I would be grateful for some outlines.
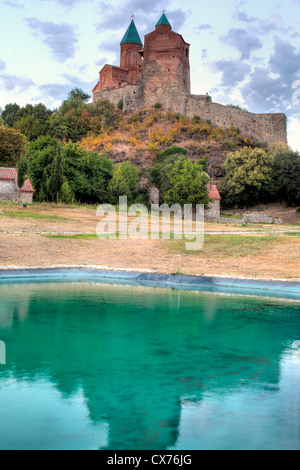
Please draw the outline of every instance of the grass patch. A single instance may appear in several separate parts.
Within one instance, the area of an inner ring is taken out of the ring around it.
[[[8,212],[0,213],[0,217],[22,218],[30,218],[47,220],[52,221],[66,221],[67,219],[63,217],[53,215],[49,215],[40,213],[24,211],[24,212],[19,211],[21,212],[15,211],[17,212]]]
[[[96,234],[78,234],[76,235],[47,235],[47,238],[60,239],[72,239],[89,240],[95,240],[99,238]]]
[[[285,232],[284,235],[289,236],[293,236],[300,237],[300,232]]]
[[[275,244],[279,240],[279,236],[275,235],[255,236],[250,236],[230,234],[222,234],[218,235],[205,235],[204,240],[204,245],[201,251],[187,251],[185,248],[185,244],[187,240],[177,241],[172,243],[173,248],[182,253],[186,253],[198,255],[201,253],[201,257],[214,257],[219,255],[220,257],[243,256],[260,254],[264,252]]]

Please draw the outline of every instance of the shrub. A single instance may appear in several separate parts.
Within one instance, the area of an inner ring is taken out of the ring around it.
[[[60,198],[61,202],[68,204],[70,204],[72,203],[74,199],[74,195],[66,179],[62,186],[60,194]]]
[[[181,155],[186,156],[187,152],[188,151],[184,148],[177,146],[173,145],[175,146],[172,146],[160,151],[157,155],[157,161],[161,162],[165,160],[167,158],[173,155]]]
[[[190,160],[178,160],[170,169],[168,176],[170,187],[166,193],[164,198],[164,202],[170,205],[175,204],[179,204],[182,206],[185,204],[192,204],[194,207],[197,204],[203,204],[206,206],[210,201],[207,189],[207,185],[209,178],[200,165],[194,163]]]
[[[118,109],[122,111],[124,106],[124,104],[123,99],[120,99],[117,105]]]
[[[273,158],[261,149],[256,148],[254,149],[244,149],[228,155],[223,166],[226,172],[221,189],[222,195],[226,202],[232,205],[237,204],[241,206],[254,204],[260,201],[270,199],[275,193],[275,185],[273,171]]]
[[[0,166],[7,167],[16,167],[19,159],[26,153],[26,138],[19,131],[12,128],[8,128],[0,125]]]
[[[128,162],[122,162],[115,167],[112,178],[109,184],[109,200],[111,204],[118,204],[120,196],[127,196],[128,200],[128,203],[133,203],[137,196],[137,187],[140,179],[139,172],[138,168]]]
[[[278,195],[280,199],[285,201],[290,205],[298,205],[300,202],[300,154],[289,149],[284,150],[284,146],[283,149],[276,153],[274,157],[274,172],[278,191]]]

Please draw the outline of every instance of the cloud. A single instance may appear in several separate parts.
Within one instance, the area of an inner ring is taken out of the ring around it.
[[[235,17],[240,21],[248,23],[252,23],[257,21],[259,19],[256,17],[248,17],[248,15],[245,10],[244,11],[238,12],[235,13],[234,16]]]
[[[283,40],[276,36],[274,39],[275,43],[274,52],[269,61],[270,67],[272,72],[279,74],[284,81],[293,81],[296,77],[300,71],[300,49],[297,50],[295,46],[287,41],[283,41]]]
[[[171,1],[153,0],[150,2],[147,0],[128,0],[122,3],[122,7],[119,8],[111,7],[109,3],[103,2],[99,3],[99,7],[101,11],[102,15],[101,21],[95,24],[96,30],[100,32],[107,30],[124,30],[124,33],[130,21],[131,15],[135,14],[135,22],[142,39],[142,35],[153,31],[157,22],[162,14],[162,10],[167,8]],[[174,10],[166,10],[166,14],[172,26],[174,31],[180,30],[186,19],[186,12],[180,9]]]
[[[258,25],[257,32],[260,34],[267,34],[270,32],[278,31],[283,32],[288,32],[289,30],[290,29],[284,27],[284,22],[280,14],[276,14],[269,16],[268,20],[261,20]]]
[[[6,0],[4,3],[4,5],[8,6],[12,8],[19,9],[25,9],[25,6],[22,4],[17,3],[9,0]]]
[[[78,37],[76,31],[76,27],[70,24],[64,23],[57,24],[52,22],[43,22],[36,18],[27,18],[26,21],[31,29],[36,32],[35,35],[43,37],[43,41],[51,50],[54,58],[60,62],[64,62],[74,56],[76,51],[76,45],[78,42]]]
[[[209,24],[202,24],[198,26],[194,29],[199,30],[208,30],[212,29],[212,26]]]
[[[254,50],[262,48],[262,43],[254,34],[250,33],[244,29],[240,28],[236,29],[230,29],[226,36],[222,36],[221,40],[226,44],[237,49],[241,54],[241,59],[249,59],[251,54]]]
[[[6,67],[6,63],[2,60],[0,58],[0,72],[4,70]]]
[[[91,0],[54,0],[55,1],[59,4],[67,8],[69,8],[73,7],[77,4],[78,4],[90,1]],[[53,2],[53,0],[43,0],[43,1],[49,1]]]
[[[89,94],[91,94],[91,91],[96,84],[96,80],[92,82],[84,82],[78,77],[74,75],[67,74],[63,74],[62,77],[65,81],[65,83],[51,83],[40,85],[38,88],[40,92],[38,99],[52,100],[56,102],[66,100],[68,95],[71,90],[77,87],[82,89]]]
[[[5,89],[6,91],[10,91],[14,90],[18,93],[19,92],[23,92],[27,90],[31,87],[34,86],[34,82],[30,78],[24,77],[20,77],[15,75],[5,74],[0,74],[0,82]]]
[[[300,112],[300,104],[293,103],[292,98],[294,92],[293,83],[300,79],[300,51],[292,44],[275,36],[275,41],[274,50],[269,59],[268,67],[256,67],[251,74],[249,83],[242,89],[242,93],[245,99],[256,109],[262,108],[268,112],[285,112],[290,116],[298,116]]]
[[[225,87],[230,87],[236,86],[240,82],[244,80],[251,71],[251,67],[249,65],[242,62],[238,60],[237,61],[233,60],[227,60],[223,59],[212,63],[211,66],[212,70],[216,72],[222,72],[222,80],[221,85]]]

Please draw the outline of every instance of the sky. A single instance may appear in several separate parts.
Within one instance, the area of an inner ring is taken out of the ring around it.
[[[22,106],[28,103],[35,104],[42,102],[52,109],[58,107],[72,88],[79,87],[90,94],[98,79],[99,71],[105,63],[119,66],[120,42],[134,14],[137,28],[141,38],[155,29],[155,25],[164,10],[175,32],[180,33],[191,46],[190,60],[192,93],[197,94],[209,93],[215,103],[238,105],[256,113],[284,112],[288,118],[288,143],[295,150],[300,150],[300,0],[286,0],[281,3],[271,0],[212,0],[208,1],[194,0],[103,0],[0,0],[1,35],[0,50],[0,107],[15,102]]]

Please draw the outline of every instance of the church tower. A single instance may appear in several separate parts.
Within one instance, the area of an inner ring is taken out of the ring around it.
[[[137,82],[137,81],[142,63],[142,57],[139,52],[141,51],[142,47],[142,42],[139,35],[133,19],[132,20],[121,42],[121,54],[120,67],[128,72],[128,82],[133,84]]]
[[[181,35],[172,31],[172,27],[164,12],[156,25],[154,31],[145,36],[145,41],[143,55],[144,59],[143,68],[147,68],[147,64],[156,64],[157,68],[157,73],[159,73],[160,82],[160,86],[165,86],[165,88],[184,93],[190,93],[190,74],[189,51],[190,45],[186,43]]]

